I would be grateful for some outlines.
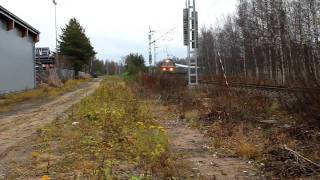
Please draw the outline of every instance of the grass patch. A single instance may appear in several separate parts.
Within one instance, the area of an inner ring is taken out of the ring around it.
[[[78,104],[72,107],[68,113],[68,117],[61,119],[50,125],[37,131],[38,135],[37,142],[39,142],[37,151],[41,154],[48,154],[51,158],[47,158],[47,169],[40,166],[44,162],[33,165],[34,173],[42,176],[47,175],[55,179],[65,178],[65,174],[71,175],[67,178],[112,179],[127,179],[139,177],[146,179],[152,177],[171,177],[167,170],[170,170],[171,163],[168,150],[168,138],[164,128],[160,126],[154,121],[147,104],[137,98],[130,88],[118,77],[111,77],[101,82],[101,85],[94,94],[84,99]]]
[[[81,84],[90,80],[91,79],[82,79],[80,80],[70,80],[65,82],[64,86],[60,88],[47,86],[40,87],[35,89],[20,93],[14,93],[10,94],[0,97],[1,102],[0,103],[0,112],[6,112],[10,110],[15,105],[22,102],[30,100],[34,100],[44,98],[44,97],[49,98],[57,97],[57,96],[61,95],[66,92],[74,90],[77,87]]]
[[[239,156],[244,157],[251,159],[253,159],[258,156],[259,156],[259,150],[258,150],[256,145],[248,142],[246,141],[241,141],[238,143],[237,150],[238,151],[236,151]]]

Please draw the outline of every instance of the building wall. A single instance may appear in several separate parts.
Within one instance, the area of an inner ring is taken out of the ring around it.
[[[35,88],[35,73],[34,60],[35,46],[33,40],[31,36],[23,38],[21,36],[21,31],[16,28],[10,31],[7,31],[7,25],[4,21],[0,20],[0,94],[5,93],[16,91],[21,91],[29,89]]]

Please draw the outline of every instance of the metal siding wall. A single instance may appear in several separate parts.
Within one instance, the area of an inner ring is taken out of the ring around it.
[[[34,58],[34,44],[30,38],[22,38],[21,33],[16,29],[10,31],[6,31],[6,26],[3,21],[0,24],[0,94],[15,91],[23,91],[23,90],[35,88]]]

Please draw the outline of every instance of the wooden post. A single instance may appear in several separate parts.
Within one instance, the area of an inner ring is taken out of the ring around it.
[[[15,25],[14,21],[10,19],[7,24],[7,30],[10,31],[14,29]]]
[[[22,31],[22,35],[23,39],[24,37],[28,37],[28,29],[27,28],[23,28]]]
[[[35,34],[37,35],[34,35],[33,39],[34,43],[35,43],[39,42],[40,38],[39,40],[39,34]]]

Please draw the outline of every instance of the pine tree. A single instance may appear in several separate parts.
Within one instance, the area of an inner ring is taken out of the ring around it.
[[[62,34],[60,37],[59,46],[59,50],[61,54],[66,56],[70,59],[76,74],[77,77],[78,73],[78,72],[82,70],[83,66],[89,63],[91,58],[93,58],[95,54],[94,50],[89,39],[86,35],[84,29],[80,24],[75,18],[69,20],[69,22],[66,26],[66,27],[62,29]]]
[[[140,72],[146,70],[144,57],[141,55],[132,53],[128,55],[125,58],[126,67],[126,71],[131,75],[135,75]]]

